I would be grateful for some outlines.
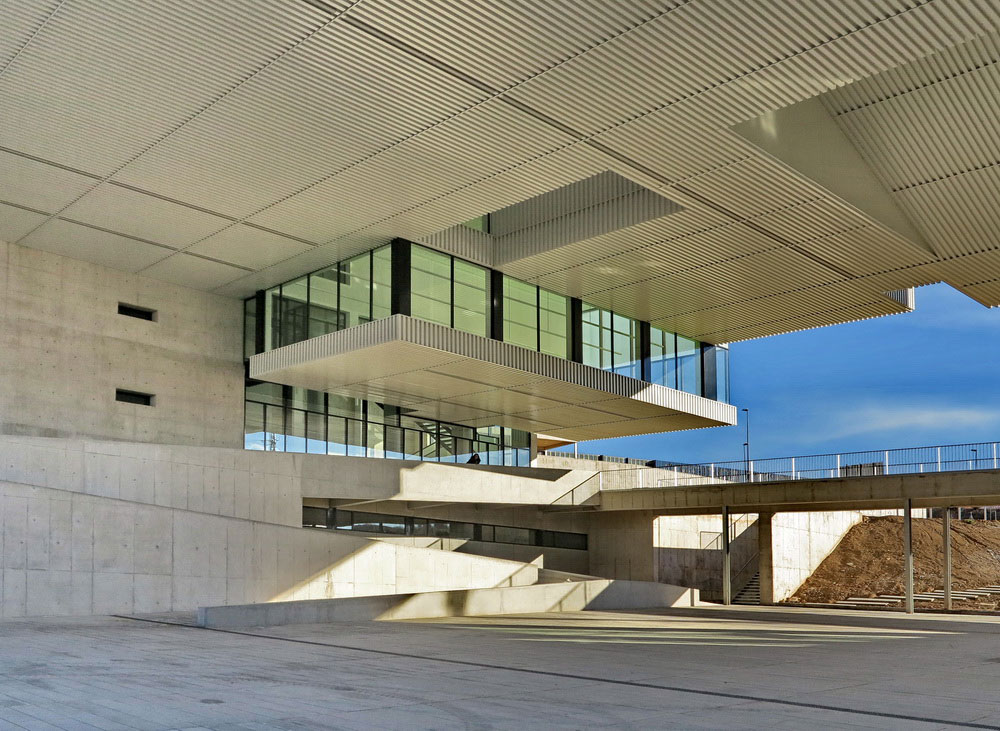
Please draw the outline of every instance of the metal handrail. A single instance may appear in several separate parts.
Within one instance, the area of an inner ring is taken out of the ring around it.
[[[610,471],[601,486],[604,491],[656,487],[687,487],[696,485],[760,483],[954,471],[968,471],[1000,469],[1000,442],[989,442],[836,453],[748,460],[627,468]]]

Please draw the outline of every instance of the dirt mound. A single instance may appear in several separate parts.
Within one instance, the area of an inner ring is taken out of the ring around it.
[[[848,532],[837,547],[788,601],[800,603],[831,603],[851,597],[874,597],[881,594],[899,595],[903,593],[903,522],[901,517],[869,517]],[[961,522],[953,519],[951,524],[953,589],[971,589],[1000,584],[1000,522]],[[943,589],[943,543],[941,519],[913,519],[912,534],[914,561],[914,588],[916,593]],[[956,606],[974,608],[972,603],[961,602]],[[976,605],[977,608],[996,608]]]

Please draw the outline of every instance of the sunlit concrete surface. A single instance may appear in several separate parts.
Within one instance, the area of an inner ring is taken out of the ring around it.
[[[0,729],[206,729],[433,728],[438,729],[549,728],[1000,728],[1000,622],[990,619],[960,621],[909,619],[872,613],[762,609],[719,610],[698,608],[657,612],[571,613],[421,621],[301,625],[234,633],[119,618],[9,620],[0,624]]]

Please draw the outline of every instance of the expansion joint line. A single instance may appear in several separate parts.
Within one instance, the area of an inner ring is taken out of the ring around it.
[[[761,696],[682,687],[663,684],[624,680],[479,662],[421,655],[396,651],[384,650],[291,638],[234,630],[200,627],[195,625],[124,615],[111,615],[115,618],[244,636],[248,637],[388,656],[473,667],[617,685],[729,699],[874,717],[944,725],[956,727],[1000,731],[1000,725],[961,721],[871,710],[865,710],[827,704],[813,703]]]

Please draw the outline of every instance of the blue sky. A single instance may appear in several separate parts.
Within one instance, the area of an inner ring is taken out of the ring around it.
[[[989,310],[944,283],[917,289],[915,312],[732,344],[732,385],[734,405],[750,409],[752,457],[758,458],[996,440],[1000,438],[1000,309]],[[581,452],[688,462],[743,459],[744,414],[740,412],[740,426],[587,442],[580,445]]]

